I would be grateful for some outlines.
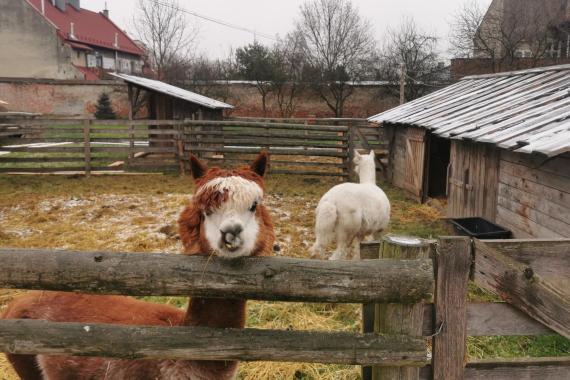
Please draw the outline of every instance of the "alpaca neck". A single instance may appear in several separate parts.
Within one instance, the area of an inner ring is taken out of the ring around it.
[[[219,328],[242,328],[245,326],[246,312],[246,300],[219,299],[209,298],[191,298],[183,324],[184,326],[201,326]]]
[[[359,172],[359,179],[361,184],[366,184],[370,183],[372,184],[376,184],[376,174],[375,167],[371,167],[373,168],[362,168]]]

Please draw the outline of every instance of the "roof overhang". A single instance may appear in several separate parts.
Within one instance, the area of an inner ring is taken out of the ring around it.
[[[146,90],[156,92],[189,102],[194,103],[207,108],[214,109],[233,109],[234,106],[178,87],[159,81],[141,77],[124,74],[115,73],[111,73],[111,75],[124,81],[129,84],[142,88]]]

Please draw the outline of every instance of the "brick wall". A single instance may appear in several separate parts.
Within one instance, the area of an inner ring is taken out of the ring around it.
[[[10,104],[6,107],[12,111],[23,111],[50,115],[73,116],[93,116],[98,97],[105,91],[110,96],[115,112],[122,118],[126,118],[128,114],[127,86],[117,81],[77,81],[0,78],[0,98]],[[385,87],[375,86],[362,86],[355,88],[354,94],[346,101],[344,117],[367,117],[398,105],[398,99],[389,93]],[[236,107],[232,112],[232,116],[263,116],[260,96],[253,84],[231,84],[229,91],[216,91],[216,89],[201,88],[207,94],[225,93],[224,97],[218,99],[229,103]],[[334,116],[332,112],[318,96],[306,90],[299,98],[296,111],[293,117],[330,117]],[[267,98],[267,117],[281,117],[274,95],[270,94]]]
[[[458,80],[466,76],[496,73],[500,72],[522,70],[531,68],[566,64],[570,64],[570,59],[543,59],[536,61],[530,58],[517,58],[512,64],[497,62],[493,62],[493,59],[481,58],[459,58],[451,60],[451,72],[452,80]]]
[[[37,113],[49,115],[74,116],[93,116],[99,95],[105,92],[110,96],[113,107],[118,116],[126,118],[128,114],[127,86],[119,82],[113,81],[68,81],[24,79],[0,79],[0,98],[8,103],[7,108],[12,111],[19,111]]]

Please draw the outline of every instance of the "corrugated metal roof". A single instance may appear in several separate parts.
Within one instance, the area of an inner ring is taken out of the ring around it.
[[[144,88],[150,90],[156,91],[166,95],[172,96],[186,101],[198,104],[211,109],[230,109],[234,108],[233,106],[199,94],[176,87],[160,81],[129,75],[116,73],[110,74],[127,82]]]
[[[540,153],[551,157],[570,151],[570,65],[561,65],[514,72],[465,77],[455,84],[408,103],[371,117],[369,121],[379,123],[401,124],[426,128],[436,135],[446,138],[491,143],[505,149],[527,153]]]

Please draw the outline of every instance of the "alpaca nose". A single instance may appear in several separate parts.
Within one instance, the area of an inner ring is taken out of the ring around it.
[[[235,224],[226,227],[220,230],[222,237],[223,242],[226,247],[231,250],[237,250],[241,245],[241,240],[239,236],[243,230],[242,225]]]

